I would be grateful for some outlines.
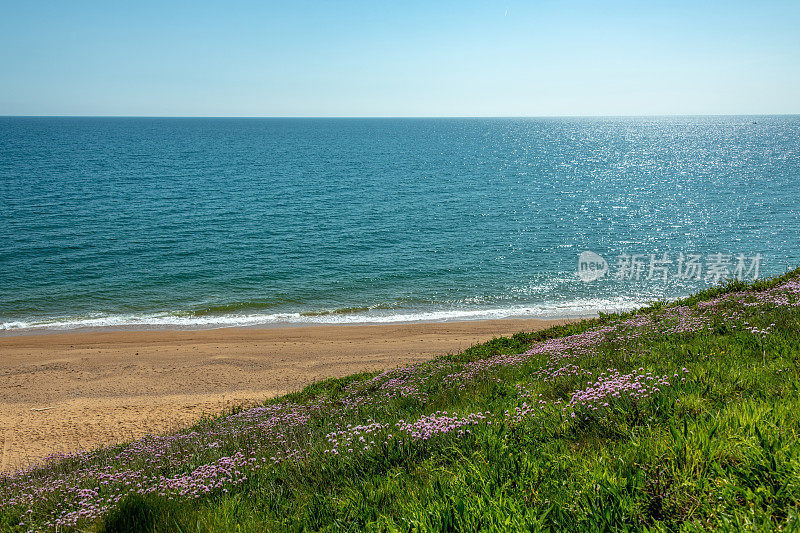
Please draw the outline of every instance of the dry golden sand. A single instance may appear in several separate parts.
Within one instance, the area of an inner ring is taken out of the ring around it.
[[[52,453],[83,450],[185,426],[194,422],[204,413],[217,413],[232,406],[260,402],[265,398],[300,389],[313,381],[369,370],[385,369],[464,349],[497,336],[541,329],[562,322],[529,319],[394,325],[292,327],[269,329],[226,329],[195,331],[138,331],[75,333],[0,337],[0,470],[12,470],[39,460]]]

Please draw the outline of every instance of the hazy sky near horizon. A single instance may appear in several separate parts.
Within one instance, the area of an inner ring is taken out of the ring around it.
[[[400,3],[373,1],[211,2],[116,1],[5,2],[0,10],[0,115],[277,116],[499,116],[800,113],[800,1],[726,2],[549,2],[412,1]]]

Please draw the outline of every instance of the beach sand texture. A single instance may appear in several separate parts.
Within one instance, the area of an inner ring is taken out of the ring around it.
[[[237,405],[258,403],[269,397],[295,391],[312,382],[368,370],[380,370],[429,359],[437,355],[456,352],[494,337],[542,329],[565,320],[510,319],[499,320],[393,325],[318,326],[265,329],[225,329],[194,331],[136,331],[86,332],[0,337],[0,470],[9,471],[32,464],[53,453],[67,453],[125,441],[151,433],[161,433],[190,425],[205,413],[214,414]]]

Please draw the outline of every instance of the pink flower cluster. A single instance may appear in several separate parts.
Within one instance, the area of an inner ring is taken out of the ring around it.
[[[768,336],[771,332],[771,331],[775,326],[775,322],[766,327],[761,329],[756,326],[752,326],[745,320],[745,329],[751,333],[757,336],[764,338]]]
[[[364,425],[356,425],[348,424],[344,430],[330,432],[326,435],[327,441],[333,446],[325,450],[326,453],[337,455],[344,452],[351,453],[355,451],[369,451],[371,447],[376,445],[376,439],[380,443],[388,444],[388,440],[394,437],[390,434],[385,434],[390,424],[384,424],[376,422],[372,422]]]
[[[149,494],[154,493],[170,497],[196,498],[244,482],[247,472],[266,462],[265,450],[273,450],[273,461],[297,456],[302,453],[298,448],[298,439],[311,418],[309,408],[298,404],[286,403],[250,409],[209,422],[200,430],[161,436],[147,436],[120,447],[103,448],[66,457],[58,456],[49,460],[49,465],[58,460],[72,466],[72,470],[28,468],[9,477],[0,475],[0,483],[6,490],[0,496],[0,507],[22,505],[34,508],[39,501],[56,499],[61,502],[58,509],[44,525],[45,530],[77,526],[81,520],[92,520],[106,513],[127,493]],[[234,441],[238,450],[225,451]]]
[[[651,396],[670,385],[667,375],[661,376],[646,372],[641,367],[639,370],[628,374],[622,374],[617,370],[610,369],[600,375],[596,381],[589,381],[586,388],[574,392],[566,406],[573,408],[572,417],[576,416],[576,412],[588,411],[596,411],[601,408],[607,408],[615,399],[628,398],[635,400],[641,400]]]
[[[466,415],[460,415],[443,411],[438,411],[427,416],[423,416],[412,422],[402,420],[396,421],[393,430],[389,424],[374,422],[362,425],[349,425],[343,430],[331,432],[326,435],[330,447],[324,450],[328,454],[338,455],[346,453],[366,452],[376,446],[387,445],[394,441],[401,442],[421,442],[455,432],[459,437],[470,433],[468,427],[484,423],[491,426],[491,413],[470,413]]]
[[[421,417],[413,422],[408,422],[401,420],[396,423],[398,431],[405,433],[415,439],[426,441],[432,438],[457,431],[458,435],[462,436],[469,433],[469,430],[465,428],[483,423],[491,426],[491,413],[487,412],[483,413],[471,413],[465,416],[454,414],[450,414],[446,411],[438,411],[433,414]]]

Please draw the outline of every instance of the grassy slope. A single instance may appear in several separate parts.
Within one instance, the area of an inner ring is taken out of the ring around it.
[[[187,446],[178,451],[194,459],[182,467],[183,472],[246,448],[260,461],[246,467],[246,478],[224,483],[195,498],[129,494],[109,510],[77,522],[81,529],[115,531],[156,531],[373,530],[378,531],[577,530],[788,530],[797,528],[800,497],[800,391],[800,309],[796,292],[776,288],[800,276],[799,270],[776,279],[747,286],[736,283],[710,290],[674,304],[659,304],[632,314],[610,315],[533,334],[498,339],[408,370],[328,380],[267,404],[269,409],[298,409],[309,416],[276,437],[272,434],[220,433],[219,447]],[[671,383],[634,399],[627,395],[587,401],[593,406],[565,406],[577,391],[591,389],[609,368],[630,376],[663,375]],[[79,468],[122,468],[119,447],[104,453],[54,463],[20,477],[0,479],[0,489],[10,494],[32,480],[68,479]],[[27,505],[16,501],[0,510],[0,530],[26,530],[63,510],[66,488]],[[436,411],[486,417],[447,432],[418,423],[417,430],[435,431],[427,440],[402,431],[397,421],[415,421]],[[158,469],[159,475],[174,475],[167,465],[141,462],[126,456],[139,469]],[[220,420],[202,421],[196,432],[212,432]],[[538,347],[546,347],[524,358],[502,357]],[[369,423],[386,424],[375,430],[346,427]],[[353,441],[329,452],[349,434]],[[287,450],[297,452],[293,458],[283,458]]]

